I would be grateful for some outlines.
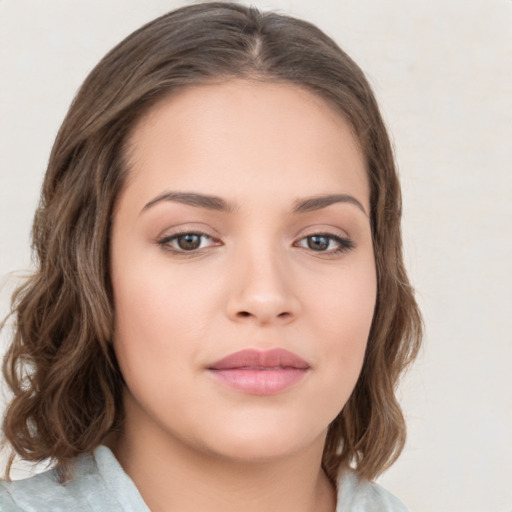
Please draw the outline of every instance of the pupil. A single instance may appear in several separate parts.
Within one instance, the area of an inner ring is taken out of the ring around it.
[[[329,240],[327,237],[323,236],[315,235],[316,236],[312,236],[308,237],[308,247],[313,250],[320,251],[326,250],[328,248],[329,244]]]
[[[192,250],[197,249],[200,245],[200,236],[196,234],[186,234],[184,235],[180,235],[177,240],[180,248],[184,250]]]

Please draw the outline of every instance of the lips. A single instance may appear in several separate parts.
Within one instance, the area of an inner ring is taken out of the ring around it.
[[[244,350],[231,354],[207,367],[210,374],[222,383],[238,391],[258,395],[271,395],[285,390],[297,383],[306,375],[310,368],[308,363],[292,352],[282,349],[275,349],[262,351],[252,350]]]

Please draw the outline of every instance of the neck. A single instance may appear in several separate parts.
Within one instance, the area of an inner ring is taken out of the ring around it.
[[[144,437],[127,429],[111,446],[123,468],[133,481],[152,512],[167,512],[172,511],[189,512],[206,509],[211,512],[224,512],[229,509],[247,512],[277,511],[284,512],[334,512],[336,505],[335,489],[321,468],[321,458],[324,441],[324,435],[307,449],[278,460],[252,461],[227,459],[192,449],[168,436],[161,436],[159,432],[145,432]]]

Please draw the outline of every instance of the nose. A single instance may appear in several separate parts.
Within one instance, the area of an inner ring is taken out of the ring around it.
[[[227,314],[230,319],[239,322],[254,322],[261,325],[290,323],[297,317],[300,307],[300,302],[294,288],[289,266],[284,261],[280,261],[277,254],[267,251],[271,254],[259,252],[259,254],[240,254],[230,273],[230,293],[227,305]]]

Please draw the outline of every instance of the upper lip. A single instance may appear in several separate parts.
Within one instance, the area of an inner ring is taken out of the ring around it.
[[[306,369],[311,366],[304,360],[294,353],[284,349],[278,348],[267,350],[246,349],[231,354],[210,365],[208,368],[214,370],[239,369],[276,369],[285,368]]]

